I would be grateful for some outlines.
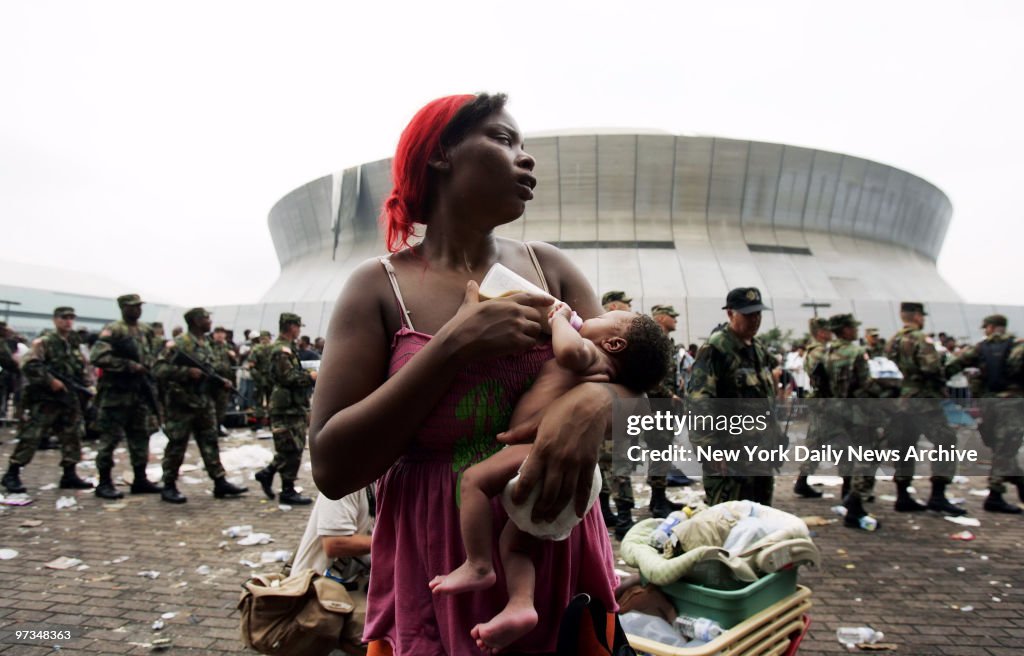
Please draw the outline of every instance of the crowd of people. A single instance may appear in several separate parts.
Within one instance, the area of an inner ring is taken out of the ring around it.
[[[62,488],[90,488],[76,473],[87,407],[96,407],[98,498],[120,498],[112,477],[114,448],[124,440],[134,472],[131,493],[156,493],[173,505],[187,501],[175,484],[189,438],[195,438],[218,499],[247,492],[225,479],[218,452],[218,430],[235,393],[251,405],[253,428],[271,428],[275,460],[254,476],[267,496],[289,504],[312,503],[294,488],[308,433],[313,477],[321,493],[300,552],[311,568],[367,554],[367,506],[376,513],[361,649],[378,656],[554,651],[562,613],[577,592],[614,610],[616,581],[608,527],[620,540],[634,523],[633,478],[612,466],[612,408],[617,399],[655,398],[696,408],[720,398],[776,401],[781,393],[820,398],[944,398],[948,378],[967,371],[982,397],[1024,399],[1024,343],[1006,332],[1006,317],[986,317],[984,343],[952,349],[948,361],[924,331],[925,307],[912,301],[901,304],[902,329],[885,342],[870,328],[860,342],[857,319],[848,313],[810,321],[810,335],[787,356],[771,351],[758,339],[762,314],[770,310],[755,287],[733,288],[725,300],[725,317],[696,318],[716,327],[704,344],[677,348],[670,338],[679,315],[671,305],[655,305],[646,316],[635,312],[625,291],[609,291],[600,300],[572,260],[551,244],[498,238],[493,229],[520,217],[534,194],[534,162],[501,94],[445,97],[423,106],[403,132],[393,163],[394,188],[382,212],[390,255],[365,262],[353,272],[333,309],[329,341],[301,338],[302,319],[293,313],[281,313],[276,341],[268,332],[248,334],[238,347],[202,307],[185,312],[186,328],[166,339],[161,327],[141,322],[142,300],[134,293],[117,298],[122,318],[85,340],[73,330],[74,309],[56,308],[53,329],[34,341],[20,362],[26,415],[2,485],[10,492],[24,491],[19,474],[46,435],[56,433],[62,447]],[[928,411],[880,427],[848,418],[840,431],[895,444],[915,444],[922,434],[935,445],[956,445],[956,435],[941,416]],[[702,480],[708,504],[743,498],[771,505],[775,483],[770,468],[740,476],[704,462]],[[913,469],[898,470],[896,511],[964,512],[944,495],[956,466],[938,465],[927,504],[919,504],[908,491]],[[1018,413],[1003,404],[986,423],[986,441],[1000,457],[1015,461],[1023,431]],[[481,302],[478,283],[493,265],[502,264],[544,292],[511,293],[499,302]],[[856,468],[843,488],[847,525],[861,527],[875,469]],[[677,508],[665,488],[692,483],[678,471],[648,476],[651,516],[664,517]],[[781,428],[773,422],[766,430],[731,436],[712,429],[690,431],[693,445],[780,440]],[[1008,482],[1024,497],[1024,474],[992,475],[986,511],[1021,512],[1003,498]],[[145,479],[148,439],[160,424],[168,436],[160,485]],[[885,387],[870,373],[871,356],[887,357],[903,374],[898,387]],[[835,422],[822,423],[811,414],[808,442],[836,440]],[[796,494],[818,497],[805,472],[797,479]],[[645,436],[652,449],[670,443],[672,435],[654,432]],[[99,370],[95,398],[90,397],[89,366]],[[565,529],[558,541],[545,532],[554,523]],[[18,368],[5,350],[0,366]],[[492,567],[496,544],[503,567]]]

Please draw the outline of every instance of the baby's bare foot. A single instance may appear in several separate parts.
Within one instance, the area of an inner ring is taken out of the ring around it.
[[[428,585],[434,594],[455,594],[469,591],[486,589],[492,586],[496,580],[496,575],[492,566],[474,565],[467,561],[447,575],[440,575],[431,580]]]
[[[486,653],[493,654],[497,653],[533,629],[537,624],[538,616],[532,604],[517,604],[511,601],[504,610],[487,623],[479,624],[471,630],[471,635],[476,641],[478,647]]]

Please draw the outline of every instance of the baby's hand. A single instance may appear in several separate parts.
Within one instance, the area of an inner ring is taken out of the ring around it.
[[[571,317],[572,311],[570,307],[565,303],[560,301],[555,303],[551,310],[549,312],[548,319],[550,320],[557,316],[561,316],[568,321]]]

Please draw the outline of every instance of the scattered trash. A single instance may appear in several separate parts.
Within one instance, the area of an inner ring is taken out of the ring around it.
[[[894,495],[887,494],[883,494],[879,496],[879,501],[890,502],[895,502],[898,498]]]
[[[162,620],[157,620],[153,623],[152,627],[152,631],[159,631],[163,629],[165,625],[164,621]]]
[[[64,570],[76,567],[83,562],[79,559],[62,556],[45,564],[44,566],[51,569]]]
[[[195,485],[205,483],[204,479],[199,478],[190,476],[185,476],[181,479],[184,484]]]
[[[40,491],[47,491],[55,489],[59,488],[57,487],[59,486],[55,483],[49,483],[45,485],[44,485],[39,488]]]
[[[228,537],[234,538],[247,536],[251,534],[253,529],[252,525],[241,525],[237,526],[233,526],[222,531],[222,534]]]
[[[1002,601],[1000,597],[993,596],[991,599],[992,602],[999,603]]]
[[[999,581],[991,580],[993,581],[989,581],[989,584],[992,585],[999,585]]]
[[[241,546],[251,546],[268,544],[273,541],[270,534],[266,533],[250,533],[245,537],[237,541],[237,544]]]
[[[836,636],[838,641],[849,649],[851,649],[859,645],[876,643],[884,639],[884,634],[869,627],[865,626],[859,627],[841,627],[836,630]]]
[[[25,493],[17,493],[19,494],[0,495],[0,505],[15,506],[22,506],[29,505],[35,501]]]
[[[77,500],[73,497],[59,497],[56,502],[56,509],[59,510],[72,507],[77,505]]]
[[[246,566],[250,568],[256,568],[260,566],[260,564],[252,562],[252,561],[245,559],[239,561],[239,564]]]
[[[810,516],[801,518],[808,527],[819,526],[823,526],[835,523],[838,520],[832,519],[826,519],[822,517],[818,516]]]
[[[829,476],[814,475],[808,476],[807,481],[808,485],[819,485],[831,487],[838,487],[843,485],[843,479],[839,476]]]
[[[835,514],[840,516],[845,517],[848,511],[846,507],[842,505],[837,505],[832,507],[831,506],[831,511]]]
[[[178,589],[183,588],[188,586],[188,582],[186,581],[181,581],[173,586],[172,585],[172,589]]]
[[[149,436],[149,453],[155,455],[163,455],[164,452],[169,440],[168,436],[163,431],[159,431]]]
[[[22,521],[19,525],[19,527],[29,528],[41,526],[44,522],[40,520],[27,519]]]
[[[290,511],[294,508],[290,505],[282,504],[278,504],[278,509],[285,512]]]
[[[209,566],[205,565],[200,565],[195,571],[197,574],[205,576],[210,574],[212,570]]]
[[[966,541],[975,540],[975,535],[971,532],[967,530],[966,530],[950,535],[951,538],[957,540]]]
[[[162,638],[156,639],[151,643],[151,651],[158,652],[165,651],[171,647],[172,643],[171,639],[167,638]]]
[[[823,493],[822,498],[825,499],[833,499],[837,496],[831,493]]]
[[[946,520],[962,526],[979,527],[981,526],[980,520],[976,518],[959,516],[955,517],[949,516],[945,516]]]
[[[222,466],[228,471],[238,471],[243,469],[260,468],[264,467],[273,460],[274,453],[266,447],[254,444],[250,444],[220,451],[220,458]]]
[[[87,570],[91,567],[85,564],[82,564],[76,567],[76,571],[82,571]]]
[[[128,504],[121,502],[116,503],[109,503],[103,505],[104,510],[110,512],[117,512],[123,510]]]
[[[970,495],[983,497],[987,497],[989,494],[989,490],[985,489],[972,489],[967,493]]]
[[[856,568],[856,565],[852,563],[847,563],[843,568],[851,570]]]
[[[956,568],[957,572],[964,572],[967,570],[963,567],[958,567]]]
[[[952,484],[963,485],[970,483],[970,480],[967,476],[958,475],[953,477]]]
[[[894,643],[874,643],[872,644],[859,644],[855,647],[865,651],[894,651],[898,650],[898,645]]]
[[[142,577],[148,578],[153,580],[157,579],[160,575],[160,571],[150,570],[145,571],[141,571],[136,574]]]
[[[952,504],[958,505],[962,505],[966,502],[966,498],[955,497],[951,497],[947,500]]]
[[[167,620],[172,619],[177,616],[177,612],[166,612],[161,615],[161,619]]]
[[[959,608],[963,612],[970,612],[974,610],[974,606],[969,605]]]
[[[276,551],[266,551],[261,553],[261,563],[286,562],[291,558],[291,552],[287,550],[278,550]]]
[[[110,562],[114,564],[121,563],[127,561],[130,557],[126,555],[125,556],[121,556],[111,560]]]
[[[989,557],[986,555],[981,555],[980,558],[981,560],[985,561],[989,560]]]
[[[227,541],[222,541],[218,543],[218,547],[216,548],[223,550],[223,549],[227,549],[230,545],[231,544]]]
[[[19,555],[19,551],[12,549],[5,548],[0,550],[0,560],[11,560]]]

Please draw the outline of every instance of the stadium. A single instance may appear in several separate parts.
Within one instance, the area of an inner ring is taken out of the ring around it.
[[[916,299],[927,304],[929,329],[977,339],[981,317],[997,311],[1008,315],[1011,327],[1024,325],[1024,308],[964,303],[935,268],[953,208],[945,193],[924,179],[888,165],[849,155],[781,144],[635,130],[539,133],[527,138],[527,149],[536,159],[537,188],[523,218],[499,230],[506,237],[550,242],[568,251],[599,294],[610,289],[625,290],[633,299],[633,309],[648,311],[653,304],[673,304],[680,314],[676,340],[699,341],[725,316],[720,308],[730,287],[758,286],[775,311],[765,315],[762,331],[774,326],[802,335],[815,310],[824,315],[850,311],[886,336],[897,330],[899,301]],[[389,159],[362,164],[308,183],[283,196],[270,211],[269,227],[282,272],[258,305],[217,307],[217,321],[239,328],[273,327],[281,310],[301,313],[311,335],[325,335],[331,309],[348,275],[363,259],[385,253],[378,214],[391,185]]]

